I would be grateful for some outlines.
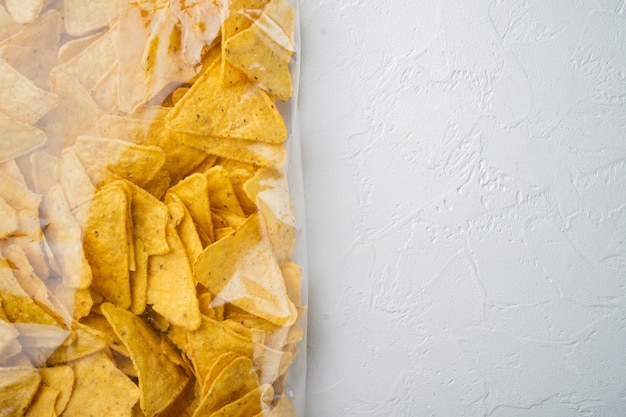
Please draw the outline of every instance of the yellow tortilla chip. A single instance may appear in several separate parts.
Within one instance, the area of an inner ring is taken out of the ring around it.
[[[184,135],[183,140],[186,145],[204,150],[207,153],[244,162],[266,167],[282,168],[286,160],[286,154],[284,144],[279,144],[265,143],[252,140],[246,140],[219,138],[210,136],[192,135]]]
[[[79,136],[73,149],[78,157],[85,166],[103,170],[107,169],[123,178],[128,180],[140,186],[144,185],[152,179],[165,163],[165,154],[160,147],[136,145],[122,140],[85,136]]]
[[[92,273],[83,249],[82,232],[77,221],[71,213],[69,206],[66,200],[61,186],[57,184],[51,188],[42,205],[42,219],[45,223],[45,231],[50,247],[54,254],[55,258],[59,260],[63,273],[64,284],[71,288],[86,288],[91,285]]]
[[[80,320],[80,323],[98,331],[104,338],[108,347],[114,351],[128,357],[129,355],[128,351],[109,323],[104,316],[92,313]]]
[[[24,417],[57,417],[58,415],[55,411],[54,407],[59,398],[60,392],[56,389],[41,384],[31,403]]]
[[[118,187],[110,186],[95,194],[92,202],[82,209],[88,212],[81,217],[86,219],[83,241],[84,251],[92,271],[92,284],[94,289],[108,300],[123,308],[128,308],[131,304],[131,298],[129,272],[129,250],[128,241],[132,238],[128,234],[128,206],[129,202],[124,191]]]
[[[131,183],[123,180],[115,180],[117,181],[107,182],[107,185],[103,186],[103,189],[109,187],[116,187],[124,191],[127,203],[126,207],[127,211],[125,218],[126,222],[128,241],[127,239],[128,249],[128,257],[129,255],[128,265],[129,271],[136,271],[136,265],[134,241],[134,227],[132,213],[133,192],[131,189]]]
[[[229,226],[227,227],[222,227],[216,228],[214,229],[215,235],[215,240],[217,241],[221,239],[234,233],[235,229]]]
[[[194,222],[189,212],[185,206],[175,194],[169,194],[168,199],[173,200],[168,205],[170,212],[181,211],[181,217],[176,226],[176,230],[184,247],[191,265],[194,263],[198,256],[202,253],[203,247]]]
[[[288,66],[294,48],[292,42],[295,18],[295,9],[285,0],[273,0],[268,3],[263,14],[256,20],[252,26],[226,40],[223,45],[224,57],[232,65],[247,75],[250,80],[278,99],[285,101],[292,96],[292,83],[291,76]]]
[[[64,417],[82,417],[86,416],[101,417],[119,416],[124,417],[131,417],[132,406],[139,400],[139,389],[128,377],[115,367],[114,363],[104,353],[98,353],[81,358],[73,364],[75,375],[75,388],[63,414]]]
[[[32,300],[19,284],[6,260],[0,256],[0,299],[2,302],[2,307],[7,316],[12,322],[29,323],[35,323],[51,325],[57,325],[56,321]]]
[[[88,356],[105,349],[107,345],[104,335],[98,331],[82,324],[74,320],[71,331],[71,337],[69,338],[51,354],[47,361],[48,365],[57,365],[62,364]]]
[[[211,207],[219,210],[232,213],[238,216],[245,217],[244,213],[240,206],[233,188],[228,171],[221,166],[218,165],[213,167],[206,172],[209,194],[209,200],[211,204]]]
[[[231,86],[222,87],[220,77],[220,62],[215,62],[202,74],[187,93],[174,107],[169,116],[168,127],[176,131],[189,134],[234,139],[252,140],[269,143],[280,144],[287,138],[287,132],[284,122],[273,101],[264,91],[255,88],[253,84],[247,83],[238,83]]]
[[[211,366],[202,386],[202,396],[204,397],[207,393],[211,387],[211,386],[220,373],[232,362],[240,356],[233,352],[228,351],[221,354],[217,357]]]
[[[259,387],[258,377],[253,367],[252,361],[246,357],[238,357],[230,362],[217,376],[204,396],[194,415],[195,416],[210,416],[214,412],[231,403],[238,400],[243,397],[248,393]]]
[[[251,26],[253,22],[260,17],[267,2],[267,0],[231,0],[223,4],[224,10],[222,15],[226,16],[222,24],[222,42],[224,42],[228,39]]]
[[[104,303],[101,308],[103,313],[128,350],[137,371],[139,380],[141,409],[147,417],[152,417],[163,410],[176,399],[183,390],[189,380],[182,369],[169,359],[164,353],[160,345],[160,339],[148,325],[138,317],[128,311],[120,309],[109,303]]]
[[[289,297],[296,307],[300,307],[303,305],[302,300],[301,290],[302,276],[302,271],[298,264],[291,262],[280,265],[280,267],[285,283],[287,293]]]
[[[200,325],[201,317],[195,287],[195,283],[187,253],[172,223],[168,223],[166,229],[167,241],[171,251],[164,255],[151,256],[148,261],[148,274],[147,303],[152,305],[154,310],[167,318],[170,323],[182,326],[190,330],[196,330]]]
[[[22,210],[18,212],[18,218],[19,226],[14,235],[8,240],[18,245],[23,249],[27,256],[30,263],[38,276],[43,280],[47,280],[50,270],[43,248],[43,233],[39,221],[38,210]]]
[[[211,417],[247,417],[256,415],[269,406],[274,396],[274,391],[271,385],[265,384],[247,393],[247,394],[225,406],[212,414]]]
[[[232,235],[228,236],[206,248],[194,265],[194,270],[197,280],[219,297],[251,313],[280,326],[287,326],[295,322],[297,315],[295,307],[287,295],[285,285],[268,236],[264,222],[256,214],[250,216],[242,227]],[[265,262],[257,262],[262,258]]]
[[[137,315],[143,314],[146,308],[147,298],[148,274],[149,254],[145,251],[143,242],[138,239],[135,242],[136,264],[137,265],[136,270],[130,272],[131,298],[131,303],[130,310]]]
[[[73,390],[75,378],[73,369],[68,366],[57,366],[59,367],[40,368],[39,372],[42,379],[42,384],[48,387],[58,390],[59,394],[53,408],[56,414],[59,415],[63,412],[71,396]]]
[[[173,194],[177,196],[181,202],[185,205],[191,216],[195,224],[200,238],[204,246],[210,244],[213,240],[213,225],[210,212],[210,207],[208,187],[208,182],[206,176],[199,174],[192,174],[168,190],[168,194]]]
[[[0,403],[2,407],[1,411],[3,416],[22,416],[25,412],[32,400],[39,387],[41,379],[36,369],[32,367],[4,367],[0,369]]]

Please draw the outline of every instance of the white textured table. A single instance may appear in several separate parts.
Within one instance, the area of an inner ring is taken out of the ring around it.
[[[623,0],[301,0],[303,51],[300,99],[309,253],[309,300],[307,417],[363,416],[626,417],[626,4]]]

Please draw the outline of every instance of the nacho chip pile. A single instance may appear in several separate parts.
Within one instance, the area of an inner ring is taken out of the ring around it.
[[[293,89],[289,65],[293,52],[295,12],[287,0],[0,0],[0,416],[95,416],[282,417],[295,416],[286,377],[304,333],[299,323],[305,311],[300,293],[302,271],[291,259],[297,235],[285,171],[288,128],[276,104],[290,99]]]

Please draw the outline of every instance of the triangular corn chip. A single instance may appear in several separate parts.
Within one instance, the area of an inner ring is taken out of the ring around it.
[[[144,321],[130,312],[120,309],[109,303],[104,303],[101,308],[103,313],[128,350],[138,375],[139,380],[141,409],[147,417],[152,417],[163,410],[174,401],[186,386],[188,379],[183,370],[168,358],[161,348],[161,340]]]
[[[273,101],[265,92],[255,87],[252,83],[243,82],[223,87],[220,78],[220,64],[219,60],[212,64],[198,79],[187,93],[174,107],[170,114],[168,127],[176,131],[189,134],[235,139],[253,140],[262,142],[280,144],[287,138],[287,131],[284,122]]]
[[[244,225],[232,235],[228,236],[206,248],[194,265],[194,271],[199,282],[206,286],[209,290],[224,300],[280,326],[292,325],[298,316],[295,307],[287,295],[284,282],[269,239],[265,225],[258,215],[254,214],[250,216]],[[258,260],[263,258],[264,262],[258,262]]]
[[[32,22],[39,16],[44,4],[44,0],[5,0],[6,7],[16,23],[23,24]]]
[[[184,144],[196,148],[201,149],[210,154],[232,159],[265,167],[270,167],[281,168],[284,164],[286,160],[286,152],[283,144],[277,144],[260,142],[252,140],[228,139],[197,135],[187,135],[182,135]]]
[[[167,224],[166,231],[167,242],[170,249],[168,254],[151,256],[148,261],[148,272],[147,303],[153,305],[154,310],[165,317],[170,323],[184,327],[190,330],[196,330],[200,325],[201,317],[195,288],[196,284],[193,276],[190,262],[184,247],[177,233],[174,225],[171,222]]]
[[[210,212],[210,205],[208,189],[208,182],[206,176],[201,174],[192,174],[168,190],[168,194],[174,194],[185,205],[195,224],[200,238],[204,246],[210,244],[213,240],[213,225]]]
[[[79,36],[107,26],[113,20],[118,16],[119,12],[118,0],[65,0],[64,3],[65,26],[67,33],[75,36]]]
[[[54,365],[63,364],[72,361],[91,355],[106,348],[106,341],[104,337],[100,332],[75,321],[72,326],[70,338],[60,346],[54,352],[48,359],[48,365]]]
[[[0,218],[4,220],[0,224],[0,239],[3,239],[7,237],[18,229],[19,225],[17,212],[0,196]]]
[[[251,391],[239,399],[232,402],[212,414],[211,417],[246,417],[253,416],[259,413],[264,409],[269,407],[274,395],[274,391],[271,385],[265,384]]]
[[[129,247],[127,243],[131,237],[128,233],[128,208],[129,202],[124,191],[118,187],[110,186],[100,191],[94,195],[92,202],[80,208],[88,212],[79,217],[84,218],[85,226],[83,242],[85,254],[91,267],[93,278],[92,283],[94,289],[108,300],[123,308],[128,308],[131,303],[131,299],[129,275]]]
[[[24,417],[58,417],[54,407],[59,398],[60,394],[59,390],[55,389],[42,384],[35,395],[27,412]]]
[[[32,80],[37,87],[46,90],[50,90],[50,83],[49,76],[52,68],[58,64],[58,59],[56,51],[50,50],[30,48],[17,45],[5,45],[0,48],[0,56],[10,65],[23,75]]]
[[[61,415],[67,404],[71,396],[73,390],[75,378],[73,369],[68,366],[60,366],[56,367],[42,368],[39,371],[42,380],[42,384],[55,389],[59,391],[59,396],[54,405],[54,410],[57,415]]]
[[[41,378],[34,367],[4,367],[0,369],[0,403],[2,406],[1,410],[3,416],[23,416],[39,387]]]
[[[127,376],[117,369],[114,363],[103,353],[98,353],[78,359],[73,365],[76,379],[74,391],[63,413],[63,417],[82,417],[86,416],[101,417],[109,417],[113,416],[126,417],[132,417],[132,408],[139,398],[139,389]]]
[[[232,65],[246,74],[251,81],[257,84],[271,95],[283,101],[288,100],[292,94],[292,85],[291,76],[288,66],[293,49],[292,40],[295,17],[295,12],[292,6],[285,0],[271,0],[266,7],[264,13],[256,20],[252,26],[226,40],[223,45],[224,57]]]

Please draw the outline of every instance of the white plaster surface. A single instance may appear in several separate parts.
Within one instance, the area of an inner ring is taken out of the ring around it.
[[[362,416],[625,417],[626,405],[626,0],[299,0],[302,37],[300,104],[309,261],[307,417]]]

